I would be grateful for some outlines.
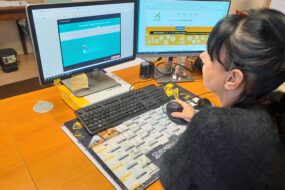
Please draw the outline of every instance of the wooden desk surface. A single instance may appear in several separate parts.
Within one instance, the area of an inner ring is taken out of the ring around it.
[[[64,122],[75,118],[73,111],[63,102],[56,87],[49,88],[18,96],[6,99],[0,101],[0,140],[1,144],[0,153],[0,189],[49,189],[53,190],[58,189],[62,190],[67,189],[78,189],[82,190],[87,189],[92,189],[109,190],[114,188],[89,160],[65,134],[61,129]],[[115,73],[130,83],[139,81],[139,67],[135,66]],[[39,100],[46,100],[54,103],[54,109],[47,113],[42,114],[36,113],[32,110],[33,105]],[[207,90],[203,87],[201,79],[196,82],[184,83],[180,85],[197,94],[205,93]],[[159,180],[152,185],[147,189],[152,190],[162,189]],[[214,103],[218,104],[216,97],[212,94],[206,94],[204,97],[211,99]],[[152,81],[144,83],[139,83],[134,87],[140,87],[154,82]]]

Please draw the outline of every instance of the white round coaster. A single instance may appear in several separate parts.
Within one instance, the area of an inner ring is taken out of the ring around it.
[[[54,105],[50,102],[49,101],[39,100],[39,102],[38,100],[34,106],[33,105],[33,110],[38,113],[44,113],[48,112],[53,109]]]

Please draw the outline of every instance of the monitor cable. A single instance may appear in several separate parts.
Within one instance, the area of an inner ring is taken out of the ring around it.
[[[154,78],[155,77],[141,81],[139,81],[132,83],[129,89],[129,91],[132,91],[135,85],[141,83],[143,83],[155,80],[159,78],[163,78],[165,76],[160,76],[162,77],[158,77]]]
[[[194,73],[194,67],[191,63],[192,66],[190,68],[178,63],[174,63],[173,61],[173,57],[169,57],[168,62],[166,67],[167,72],[165,72],[160,69],[159,68],[160,65],[165,64],[167,63],[165,62],[161,62],[155,65],[155,69],[159,74],[168,76],[173,74],[173,66],[179,66],[192,73],[193,71]],[[154,63],[155,63],[161,60],[162,59],[160,56],[161,59],[156,60]]]

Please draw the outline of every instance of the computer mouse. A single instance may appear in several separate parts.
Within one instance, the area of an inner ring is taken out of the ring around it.
[[[166,106],[166,112],[169,119],[175,123],[179,125],[186,125],[188,122],[181,118],[178,118],[171,116],[172,111],[173,112],[182,112],[183,108],[178,102],[173,101],[169,102]]]
[[[194,106],[194,108],[199,110],[200,109],[206,107],[211,107],[212,105],[212,104],[209,99],[205,98],[200,98],[198,101],[196,106]]]

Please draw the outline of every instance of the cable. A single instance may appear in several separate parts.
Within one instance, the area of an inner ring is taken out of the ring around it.
[[[132,83],[129,89],[130,92],[134,86],[135,86],[135,84],[147,82],[158,79],[158,78],[162,78],[166,76],[160,76],[162,77],[151,78],[146,80],[140,81],[139,81]]]
[[[156,63],[162,60],[163,58],[162,57],[158,57],[155,61],[149,61],[145,59],[143,59],[147,62],[151,62],[155,64]]]
[[[168,77],[166,76],[162,76],[158,77],[154,78],[155,77],[146,80],[140,81],[139,81],[132,83],[129,89],[130,92],[132,89],[135,85],[135,84],[142,83],[154,80],[161,78]],[[196,80],[201,80],[204,78],[193,78],[193,80],[198,81]],[[166,84],[170,82],[166,82],[164,83],[159,83],[162,84]],[[184,82],[182,81],[180,82],[178,83],[180,83]],[[184,81],[187,82],[191,82],[189,81]],[[175,83],[177,82],[172,82]]]
[[[155,63],[159,61],[162,60],[162,57],[160,57],[155,61],[153,62]]]
[[[169,76],[170,75],[173,73],[173,69],[172,67],[173,61],[173,57],[168,57],[168,60],[157,64],[155,66],[155,70],[159,73],[163,75]],[[171,64],[169,72],[166,73],[161,71],[161,70],[158,69],[159,65],[164,64],[166,64],[166,62],[170,64]],[[162,58],[161,56],[155,63],[161,60]]]
[[[155,67],[156,71],[161,74],[164,75],[168,76],[172,74],[173,72],[172,66],[169,72],[165,73],[158,69],[158,66],[162,64],[165,64],[165,62],[160,62],[162,63],[158,63]]]
[[[155,80],[155,78],[151,78],[151,79],[140,81],[139,81],[132,83],[129,89],[129,91],[132,91],[132,87],[133,88],[135,84],[142,83],[150,81]]]
[[[166,76],[155,77],[157,78],[152,78],[147,80],[139,81],[132,83],[129,89],[129,91],[131,91],[135,84],[142,83],[154,80],[165,77],[171,75],[173,71],[171,66],[171,72],[169,73],[165,73],[159,70],[158,67],[159,65],[164,64],[166,63],[164,62],[162,62],[155,65],[155,67],[156,71],[161,74]],[[193,69],[190,69],[186,67],[183,65],[175,63],[172,62],[173,61],[173,57],[169,57],[168,61],[171,61],[172,63],[170,64],[174,64],[176,67],[177,65],[182,67],[186,70],[190,72],[193,72]],[[164,57],[160,57],[152,63],[154,63],[154,64],[162,60],[163,58]],[[196,81],[201,79],[201,80],[204,78],[192,78]],[[186,81],[184,82],[188,82],[190,81]],[[169,83],[167,82],[166,82],[164,83]],[[182,80],[181,82],[183,82]],[[164,84],[163,82],[162,84]]]
[[[164,64],[166,63],[164,62],[160,62],[162,63],[158,63],[155,67],[156,71],[161,74],[163,75],[167,75],[168,76],[172,74],[173,72],[173,70],[172,65],[170,71],[166,73],[165,73],[160,70],[159,69],[159,65]],[[176,63],[172,63],[174,62],[170,63],[175,66],[180,66],[184,68],[186,70],[190,72],[193,72],[194,70],[192,67],[191,69],[187,67],[184,65],[183,65]]]
[[[179,64],[177,63],[173,63],[176,67],[177,65],[182,67],[186,70],[190,72],[193,72],[195,70],[193,68],[189,69],[191,68],[188,68],[184,65]]]

